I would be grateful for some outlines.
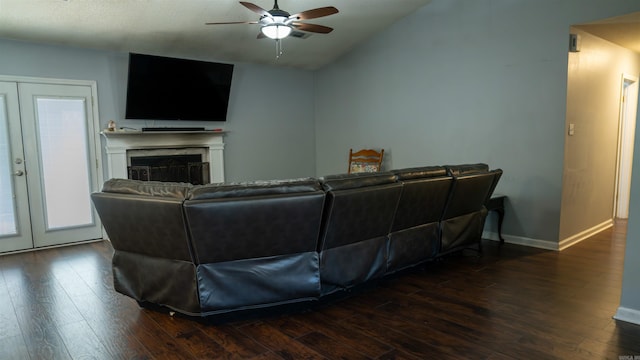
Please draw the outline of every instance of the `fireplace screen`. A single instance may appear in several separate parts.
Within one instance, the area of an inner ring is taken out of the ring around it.
[[[195,185],[206,184],[210,182],[209,175],[209,162],[202,162],[202,155],[163,155],[161,156],[141,156],[131,157],[131,166],[128,167],[128,178],[136,180],[151,181],[182,182],[187,182]]]

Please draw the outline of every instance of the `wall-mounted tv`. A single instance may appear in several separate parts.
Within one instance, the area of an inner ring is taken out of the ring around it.
[[[233,65],[227,64],[156,56],[130,53],[129,62],[125,119],[154,120],[220,121],[226,121],[227,111],[233,71]]]

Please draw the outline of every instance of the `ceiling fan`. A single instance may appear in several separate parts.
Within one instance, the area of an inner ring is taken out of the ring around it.
[[[222,22],[206,23],[206,25],[246,24],[259,24],[261,32],[258,34],[258,38],[262,38],[267,37],[278,41],[289,36],[294,29],[309,32],[325,34],[334,30],[330,27],[314,24],[304,23],[299,21],[322,17],[338,13],[338,9],[332,6],[313,9],[294,14],[292,14],[279,8],[277,0],[275,0],[273,8],[268,11],[252,3],[241,1],[239,3],[252,11],[260,15],[259,20],[250,22]]]

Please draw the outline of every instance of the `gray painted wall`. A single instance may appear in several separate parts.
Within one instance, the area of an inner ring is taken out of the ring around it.
[[[454,163],[486,162],[493,168],[501,168],[505,171],[496,191],[508,195],[507,214],[503,231],[513,241],[558,243],[559,234],[566,106],[568,39],[570,25],[640,10],[640,3],[621,0],[607,1],[583,1],[435,0],[430,4],[404,19],[331,65],[319,71],[316,77],[316,117],[317,173],[324,174],[341,171],[350,147],[376,147],[385,149],[387,168]]]
[[[225,137],[225,175],[227,181],[304,177],[315,175],[315,146],[313,114],[313,72],[247,64],[236,64],[229,107],[227,122],[209,122],[204,125],[209,128],[221,127],[230,132]],[[114,119],[118,126],[138,128],[144,126],[202,126],[203,123],[194,122],[146,121],[124,121],[128,54],[0,40],[0,75],[66,79],[93,80],[97,81],[100,123],[104,129],[108,121]]]

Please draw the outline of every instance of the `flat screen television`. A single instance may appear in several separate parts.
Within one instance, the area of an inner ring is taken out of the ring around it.
[[[125,119],[152,120],[222,121],[226,120],[233,70],[233,65],[211,62],[130,53],[128,74]]]

